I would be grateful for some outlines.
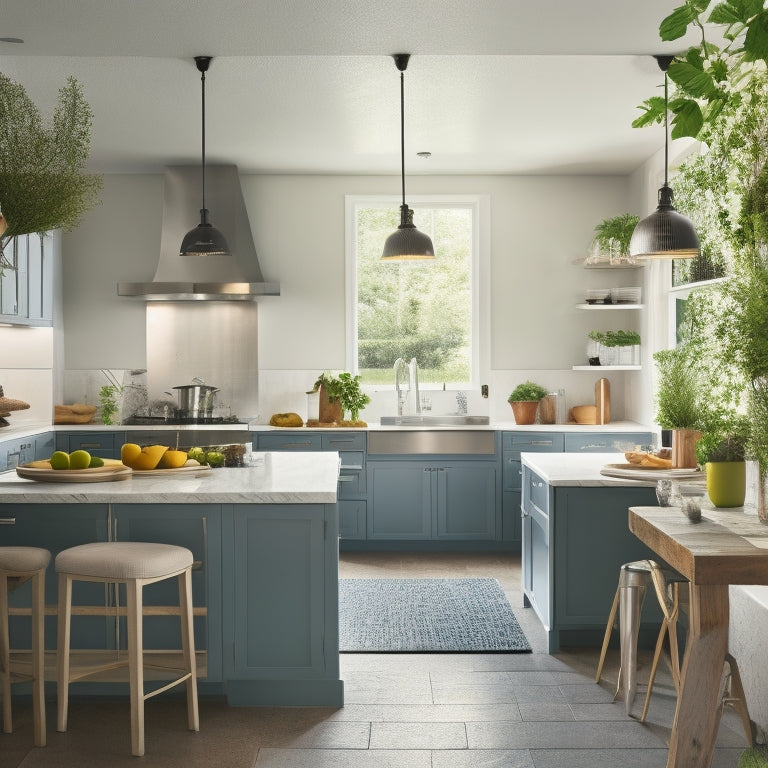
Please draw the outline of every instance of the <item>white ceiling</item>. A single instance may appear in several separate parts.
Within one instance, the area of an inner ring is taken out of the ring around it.
[[[192,58],[197,54],[215,57],[206,78],[206,150],[209,163],[233,163],[246,172],[309,173],[400,173],[399,75],[389,54],[406,51],[413,55],[405,75],[406,173],[628,173],[636,168],[663,145],[662,128],[632,129],[638,105],[655,92],[663,77],[651,55],[679,51],[687,40],[671,46],[658,41],[658,24],[680,0],[121,0],[1,0],[0,37],[22,38],[23,44],[0,42],[0,71],[24,85],[45,115],[51,115],[57,92],[71,73],[81,82],[94,113],[91,168],[101,172],[154,172],[169,164],[192,164],[200,161],[201,80]],[[420,150],[433,153],[428,161],[415,156]]]

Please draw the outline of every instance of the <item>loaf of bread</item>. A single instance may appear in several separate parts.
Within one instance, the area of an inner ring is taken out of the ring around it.
[[[97,410],[96,406],[75,403],[71,405],[54,405],[54,424],[83,424],[91,421]]]
[[[625,459],[631,464],[644,467],[652,467],[662,469],[669,469],[673,466],[670,459],[664,458],[648,452],[625,452]]]

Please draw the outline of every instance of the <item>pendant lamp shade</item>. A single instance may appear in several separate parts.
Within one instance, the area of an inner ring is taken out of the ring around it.
[[[396,54],[393,56],[397,68],[400,72],[401,100],[401,166],[402,204],[400,208],[400,223],[397,230],[390,235],[385,242],[381,260],[390,261],[425,260],[435,258],[433,245],[429,236],[419,231],[413,222],[413,212],[406,203],[405,194],[404,112],[404,74],[411,54]]]
[[[673,202],[673,192],[668,183],[668,83],[667,70],[673,58],[669,56],[656,56],[657,61],[664,74],[665,128],[665,176],[663,186],[659,189],[657,210],[639,222],[633,232],[629,247],[629,255],[638,259],[681,259],[694,258],[699,255],[700,246],[693,224],[687,217],[676,211]]]
[[[180,256],[187,256],[230,255],[229,247],[223,234],[210,223],[208,219],[209,212],[205,205],[205,74],[210,65],[211,57],[203,56],[196,56],[195,60],[197,68],[201,75],[202,111],[202,145],[201,186],[202,206],[200,210],[200,222],[198,226],[191,230],[184,236],[180,249]]]

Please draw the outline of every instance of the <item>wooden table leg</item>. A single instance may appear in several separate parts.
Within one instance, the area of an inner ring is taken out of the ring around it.
[[[690,583],[690,624],[681,678],[681,684],[670,741],[667,768],[709,768],[712,761],[720,719],[719,695],[725,657],[727,652],[729,613],[728,585],[700,586]]]

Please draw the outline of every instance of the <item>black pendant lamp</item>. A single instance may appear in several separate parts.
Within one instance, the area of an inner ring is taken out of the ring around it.
[[[201,72],[202,104],[202,207],[200,211],[200,224],[185,235],[180,248],[180,256],[188,256],[229,255],[229,247],[223,234],[208,221],[208,211],[205,205],[205,74],[213,57],[203,56],[195,56],[196,67]]]
[[[419,231],[413,223],[413,212],[406,203],[405,194],[405,164],[404,141],[404,73],[409,62],[410,54],[395,54],[393,57],[397,68],[400,72],[401,100],[401,169],[402,191],[402,204],[400,208],[401,222],[396,231],[389,236],[385,242],[381,260],[388,261],[422,260],[435,258],[433,245],[429,236]]]
[[[641,259],[690,259],[699,255],[699,241],[692,223],[687,217],[677,212],[673,204],[673,192],[668,183],[668,81],[667,70],[674,57],[660,55],[655,57],[660,68],[664,72],[665,132],[665,176],[663,186],[659,189],[657,210],[638,223],[631,237],[629,248],[630,257]]]

